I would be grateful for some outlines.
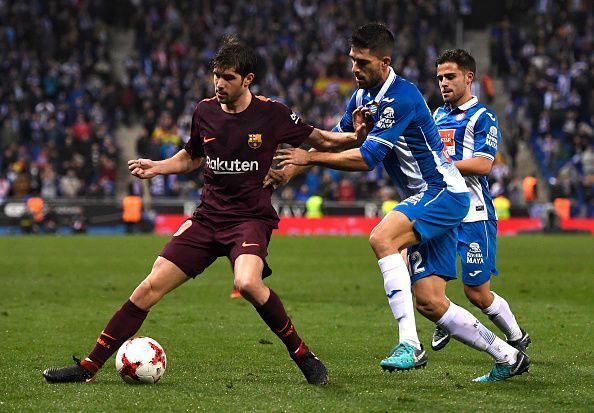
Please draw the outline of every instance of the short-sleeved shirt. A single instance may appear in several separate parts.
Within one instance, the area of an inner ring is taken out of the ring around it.
[[[477,98],[473,96],[468,102],[453,109],[447,104],[437,109],[433,116],[443,142],[449,154],[454,161],[469,159],[476,157],[482,157],[494,161],[501,138],[501,135],[496,115],[488,107],[478,102]],[[492,197],[490,193],[487,176],[466,176],[465,180],[471,195],[471,205],[468,213],[462,222],[472,222],[497,219]]]
[[[312,132],[313,127],[305,123],[287,107],[282,104],[263,97],[253,96],[249,106],[241,113],[228,113],[223,110],[216,98],[206,99],[198,103],[192,118],[191,136],[184,148],[193,159],[205,157],[204,182],[200,204],[193,215],[208,219],[216,224],[253,219],[262,220],[276,228],[278,221],[278,216],[271,203],[272,188],[263,188],[263,181],[271,165],[277,146],[282,143],[298,146],[303,143]]]
[[[394,73],[392,69],[387,79],[382,85],[372,89],[358,89],[353,95],[341,120],[333,130],[338,131],[353,131],[352,111],[357,107],[363,105],[371,110],[374,126],[361,148],[362,157],[369,167],[374,168],[381,162],[398,189],[402,198],[406,198],[416,195],[430,187],[435,188],[444,188],[453,193],[459,193],[468,191],[460,174],[444,151],[444,147],[430,112],[418,88],[408,81]]]

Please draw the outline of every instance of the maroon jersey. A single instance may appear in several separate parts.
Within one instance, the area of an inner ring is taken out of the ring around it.
[[[183,148],[194,158],[205,157],[204,182],[200,204],[196,210],[195,215],[202,216],[217,223],[225,223],[249,218],[265,220],[276,227],[279,218],[271,204],[272,188],[262,188],[263,181],[271,165],[277,146],[283,142],[297,147],[311,134],[313,127],[302,122],[289,108],[282,104],[263,97],[252,96],[251,104],[241,113],[226,113],[215,98],[205,99],[198,104],[193,115],[190,141]]]

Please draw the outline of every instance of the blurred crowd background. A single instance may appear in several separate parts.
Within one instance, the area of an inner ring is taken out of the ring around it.
[[[455,46],[460,23],[470,16],[474,2],[453,0],[341,0],[251,0],[239,2],[207,0],[170,1],[0,0],[0,200],[38,195],[44,198],[115,197],[129,190],[121,148],[132,142],[120,140],[118,128],[133,128],[134,155],[158,160],[175,154],[188,138],[192,111],[196,102],[214,94],[209,63],[224,35],[235,34],[258,51],[260,63],[253,92],[284,102],[308,123],[329,130],[337,123],[355,86],[350,71],[348,38],[354,27],[369,21],[384,21],[397,35],[393,64],[395,71],[419,86],[432,110],[442,104],[435,75],[434,59],[445,48]],[[513,205],[529,205],[541,197],[570,199],[572,216],[594,216],[594,16],[591,1],[542,0],[506,2],[508,13],[487,26],[489,62],[479,61],[475,90],[486,104],[506,103],[499,115],[504,141],[490,178],[494,195],[506,196]],[[395,196],[386,174],[380,169],[367,173],[345,173],[315,168],[274,195],[282,200],[305,200],[316,194],[329,201],[386,200]],[[199,197],[202,182],[200,171],[184,177],[160,177],[152,180],[147,190],[155,197]],[[116,70],[113,51],[119,46],[114,32],[132,30],[133,45]],[[530,150],[535,170],[519,173],[521,150]],[[133,184],[132,191],[139,193],[143,187]],[[505,86],[494,90],[494,81]]]

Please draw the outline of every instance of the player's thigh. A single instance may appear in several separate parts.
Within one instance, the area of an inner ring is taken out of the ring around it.
[[[401,250],[407,246],[415,244],[419,242],[419,238],[413,229],[414,223],[403,213],[397,210],[393,210],[388,213],[372,231],[370,237],[370,242],[373,246],[374,243],[388,242],[395,246],[399,250]]]
[[[413,290],[417,302],[417,306],[434,306],[434,305],[442,302],[447,299],[445,294],[446,290],[446,280],[438,275],[429,275],[431,276],[424,277],[416,281],[413,285]]]
[[[195,277],[202,272],[216,260],[218,256],[225,255],[222,247],[216,242],[215,235],[215,229],[205,221],[193,218],[185,221],[165,246],[159,255],[171,262],[181,269],[188,277]]]
[[[457,250],[461,259],[462,275],[462,280],[464,285],[473,286],[479,286],[489,281],[492,274],[497,276],[498,272],[495,264],[496,254],[496,224],[491,224],[487,221],[478,221],[476,222],[469,222],[460,224],[458,231],[458,239]]]
[[[237,257],[234,262],[234,282],[236,287],[241,289],[245,286],[258,285],[263,284],[262,279],[262,273],[264,266],[264,262],[260,256],[249,254],[242,254]]]
[[[130,298],[137,306],[145,310],[151,307],[165,295],[185,282],[190,278],[176,265],[165,258],[158,256],[149,274],[134,291]]]
[[[422,279],[433,275],[437,275],[446,280],[452,279],[456,279],[456,254],[457,232],[454,228],[440,235],[420,244],[412,246],[407,248],[409,268],[410,268],[411,282],[413,284]]]
[[[263,263],[263,267],[259,275],[260,279],[271,275],[272,271],[266,262],[266,258],[268,254],[268,248],[273,228],[267,223],[257,220],[248,220],[225,228],[221,228],[217,231],[216,238],[217,242],[223,246],[225,253],[231,262],[233,268],[236,268],[235,262],[241,255],[253,255],[259,257]]]
[[[234,261],[234,285],[241,293],[241,295],[255,306],[260,306],[264,304],[268,301],[270,295],[270,291],[267,286],[263,283],[262,277],[262,273],[265,266],[264,260],[259,256],[251,254],[241,254]]]
[[[468,193],[453,193],[445,189],[433,188],[428,189],[406,199],[401,203],[396,206],[394,210],[403,213],[413,224],[414,231],[419,235],[420,242],[425,242],[441,235],[458,226],[467,213],[469,204],[469,197]]]

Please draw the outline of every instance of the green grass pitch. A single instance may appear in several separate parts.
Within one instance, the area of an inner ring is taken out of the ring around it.
[[[389,375],[377,365],[394,344],[397,330],[384,294],[381,276],[365,237],[273,238],[268,259],[275,273],[267,283],[281,296],[300,334],[327,365],[332,383],[322,388],[308,386],[282,346],[246,301],[229,299],[232,281],[229,263],[222,258],[197,279],[176,290],[155,307],[138,334],[152,336],[164,346],[168,357],[167,373],[157,386],[133,386],[123,383],[110,359],[93,384],[48,385],[41,376],[43,368],[70,364],[72,355],[84,356],[89,351],[102,327],[147,272],[167,238],[152,236],[111,237],[71,236],[67,237],[0,237],[0,411],[56,412],[61,411],[144,411],[381,412],[440,411],[463,412],[488,411],[594,411],[594,328],[594,238],[578,236],[524,236],[500,239],[498,265],[502,276],[493,280],[494,289],[507,298],[521,325],[533,336],[529,353],[534,363],[529,373],[500,384],[474,384],[471,379],[489,370],[491,358],[454,341],[442,352],[430,351],[427,369]],[[449,297],[470,309],[458,281],[448,284]],[[434,326],[417,315],[420,337],[427,347]],[[492,329],[492,324],[476,308],[473,312]]]

